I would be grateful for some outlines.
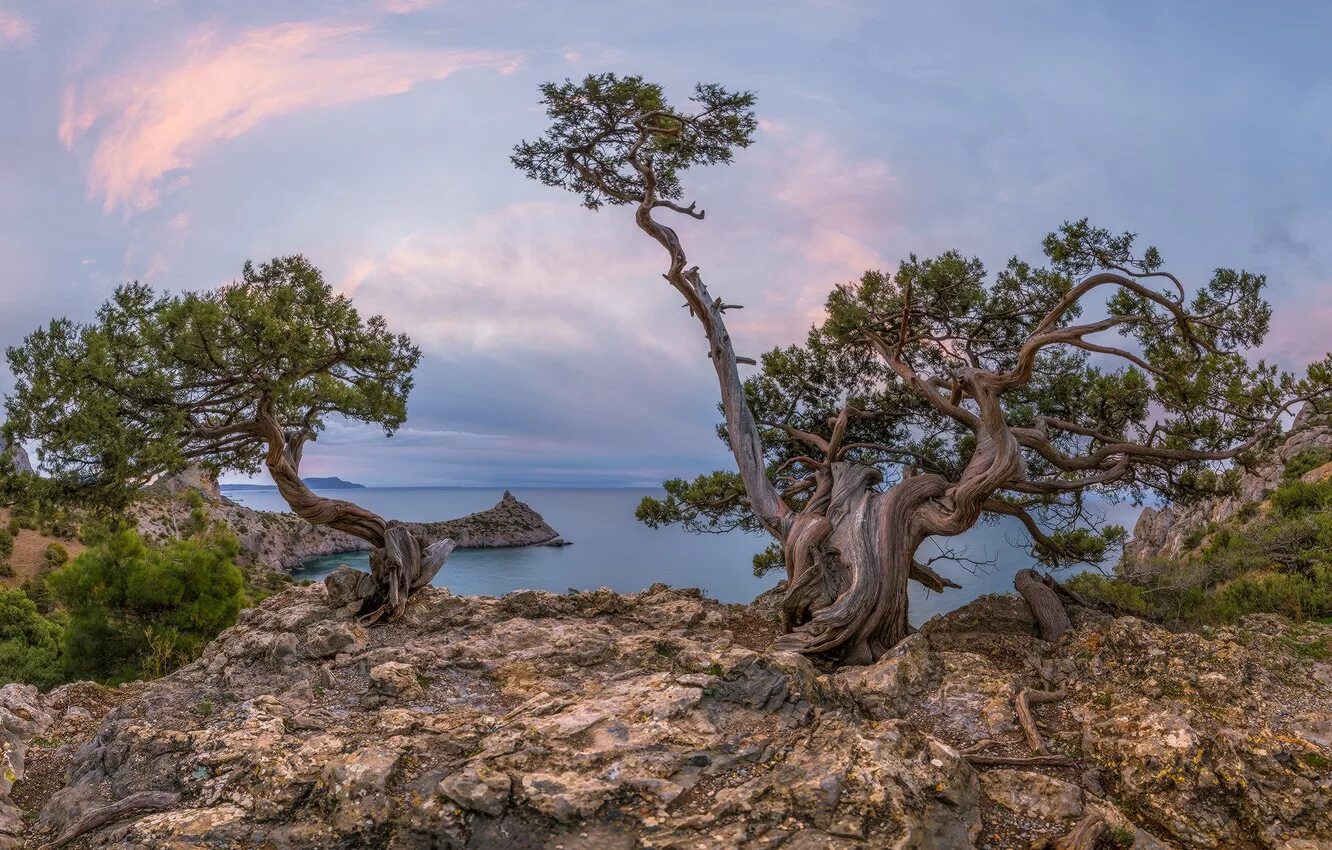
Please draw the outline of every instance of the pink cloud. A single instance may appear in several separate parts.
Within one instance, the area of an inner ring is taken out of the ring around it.
[[[165,177],[171,172],[190,167],[208,147],[243,134],[265,121],[303,110],[332,107],[406,92],[421,82],[439,80],[465,68],[491,68],[506,72],[518,66],[516,57],[492,52],[392,48],[370,41],[365,27],[290,23],[230,35],[208,28],[188,39],[179,54],[168,59],[147,62],[127,72],[68,87],[63,96],[59,138],[71,150],[89,135],[91,144],[87,178],[90,196],[101,199],[105,210],[141,211],[159,205]]]
[[[375,256],[353,260],[341,277],[340,291],[352,295],[362,312],[383,314],[430,350],[597,349],[607,344],[598,329],[619,333],[645,326],[656,309],[671,309],[675,301],[659,278],[658,260],[648,242],[637,239],[630,223],[618,216],[590,216],[558,201],[515,203],[481,215],[463,229],[414,234]],[[645,348],[670,340],[645,334]]]
[[[34,31],[33,23],[19,14],[10,10],[0,9],[0,47],[23,45],[31,41]]]
[[[732,330],[749,341],[740,347],[754,349],[802,341],[810,325],[822,321],[826,296],[835,284],[859,277],[865,269],[891,269],[893,265],[880,251],[901,227],[897,182],[885,161],[856,156],[827,135],[764,120],[753,163],[735,193],[726,216],[711,216],[699,232],[701,245],[720,263],[734,267],[726,270],[733,280],[758,273],[763,279],[758,287],[719,280],[713,292],[748,306],[728,320]],[[740,264],[731,258],[738,253],[749,258]]]
[[[1264,356],[1279,363],[1284,367],[1298,369],[1327,356],[1329,348],[1326,331],[1332,320],[1332,303],[1316,295],[1297,306],[1289,303],[1274,307],[1269,333],[1261,349]],[[1315,293],[1327,291],[1325,286]]]

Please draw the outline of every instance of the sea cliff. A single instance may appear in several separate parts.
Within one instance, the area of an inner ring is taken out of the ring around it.
[[[178,531],[189,519],[192,508],[184,494],[197,491],[203,498],[203,508],[210,520],[225,523],[238,538],[243,559],[278,570],[293,570],[311,558],[347,552],[369,551],[368,542],[324,526],[314,526],[293,514],[259,511],[231,501],[221,493],[215,481],[199,470],[190,470],[155,483],[135,509],[140,529],[151,538],[178,537]],[[540,545],[564,545],[568,543],[537,512],[506,490],[496,506],[460,518],[436,522],[406,524],[430,541],[451,537],[459,548],[494,548]]]

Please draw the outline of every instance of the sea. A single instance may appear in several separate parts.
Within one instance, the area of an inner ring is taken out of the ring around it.
[[[651,529],[636,520],[633,512],[644,496],[663,496],[658,488],[512,488],[513,494],[539,512],[572,546],[455,550],[433,582],[459,594],[500,595],[520,589],[540,589],[560,592],[608,587],[620,592],[637,592],[658,581],[677,587],[695,587],[723,602],[747,603],[784,577],[780,570],[756,578],[752,572],[752,556],[767,546],[768,536],[737,531],[719,534],[692,534],[678,528]],[[911,582],[910,619],[915,626],[985,594],[1011,591],[1014,572],[1035,564],[1021,546],[1025,533],[1015,519],[1001,518],[997,523],[979,526],[960,536],[939,543],[979,564],[939,560],[932,567],[963,587],[936,593]],[[320,491],[323,495],[352,500],[386,517],[407,521],[448,520],[492,507],[500,500],[504,488],[408,487],[369,487]],[[293,573],[297,579],[319,580],[342,564],[369,571],[367,553],[347,553],[313,559]],[[284,511],[288,508],[276,490],[225,491],[227,497],[256,510]],[[1100,506],[1107,519],[1131,529],[1139,509],[1125,503]],[[941,553],[935,541],[927,540],[916,555],[922,561]]]

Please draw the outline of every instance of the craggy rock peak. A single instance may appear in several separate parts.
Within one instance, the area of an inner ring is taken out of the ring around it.
[[[151,493],[172,497],[183,495],[191,491],[198,491],[206,502],[217,504],[224,500],[216,476],[199,466],[191,466],[179,473],[160,478],[147,487]]]
[[[322,526],[315,526],[292,514],[260,511],[237,504],[218,494],[218,500],[212,500],[204,489],[206,508],[211,518],[226,523],[238,537],[242,554],[249,561],[284,570],[295,569],[310,558],[348,552],[367,551],[370,547],[365,540]],[[431,540],[453,537],[459,548],[490,548],[535,545],[564,545],[566,541],[534,510],[507,492],[494,507],[457,519],[434,523],[405,524],[421,531]],[[148,499],[136,507],[140,528],[150,535],[164,538],[178,535],[176,529],[188,518],[189,509],[179,499]],[[184,488],[178,480],[173,489],[159,490],[160,494],[174,494],[199,487]]]
[[[20,445],[9,446],[2,436],[0,439],[0,457],[7,455],[13,464],[16,470],[20,472],[31,472],[32,468],[29,457],[25,449]]]
[[[1179,555],[1186,547],[1183,542],[1210,522],[1222,523],[1234,516],[1246,502],[1260,502],[1281,483],[1286,464],[1292,458],[1304,451],[1332,451],[1332,426],[1319,424],[1295,432],[1283,443],[1266,463],[1242,473],[1237,494],[1185,505],[1169,505],[1160,509],[1147,507],[1141,512],[1133,530],[1133,537],[1125,549],[1125,560],[1134,561]],[[1295,427],[1303,428],[1313,412],[1307,405],[1296,417]],[[1326,477],[1328,470],[1314,470],[1321,476]]]
[[[752,608],[729,606],[659,584],[640,594],[517,592],[502,598],[458,597],[433,587],[414,600],[402,621],[366,631],[355,625],[343,591],[356,577],[337,572],[324,584],[293,588],[248,611],[194,663],[159,681],[112,691],[67,685],[31,713],[30,758],[65,786],[23,798],[29,847],[62,835],[85,847],[446,848],[689,848],[953,850],[1042,846],[1093,814],[1112,823],[1119,847],[1326,850],[1332,846],[1332,663],[1332,629],[1261,616],[1204,636],[1168,632],[1136,619],[1073,612],[1078,629],[1060,645],[1039,641],[1026,608],[1014,598],[988,597],[932,622],[875,665],[822,673],[800,656],[766,651],[774,626]],[[1028,756],[1014,717],[1014,699],[1022,688],[1065,689],[1067,698],[1034,707],[1052,752],[1073,757],[1075,767],[973,767],[961,752],[987,739],[986,756]]]

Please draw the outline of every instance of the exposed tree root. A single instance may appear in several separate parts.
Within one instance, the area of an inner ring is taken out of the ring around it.
[[[135,815],[166,809],[176,804],[180,799],[181,795],[177,793],[154,791],[142,791],[130,795],[112,804],[95,809],[82,817],[54,841],[43,846],[40,850],[58,850],[82,836]]]
[[[961,755],[966,756],[977,754],[997,744],[999,742],[993,739],[985,738],[959,750]]]
[[[1057,701],[1063,699],[1067,696],[1067,692],[1062,689],[1057,691],[1041,691],[1029,689],[1024,689],[1016,696],[1015,705],[1017,718],[1026,738],[1030,751],[1035,754],[1045,755],[1049,752],[1037,729],[1031,709],[1031,704]]]
[[[1071,831],[1053,843],[1052,850],[1095,850],[1099,840],[1109,827],[1102,814],[1092,809],[1085,815]]]
[[[1017,591],[1027,603],[1037,622],[1041,639],[1057,643],[1072,626],[1064,605],[1056,591],[1033,569],[1023,569],[1016,574],[1014,583]]]
[[[1036,726],[1030,705],[1065,699],[1068,693],[1064,690],[1044,691],[1023,688],[1015,699],[1016,715],[1033,756],[1000,756],[986,755],[982,752],[997,743],[992,739],[983,739],[960,750],[961,757],[974,766],[1037,766],[1070,767],[1078,765],[1074,759],[1064,756],[1050,754]]]

